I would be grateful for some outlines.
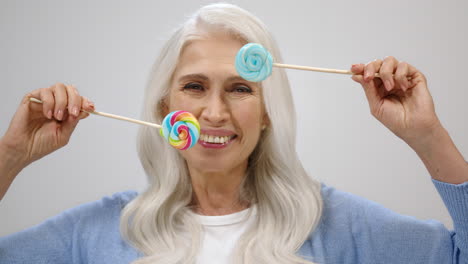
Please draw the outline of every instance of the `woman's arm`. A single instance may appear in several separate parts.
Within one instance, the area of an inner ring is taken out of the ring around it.
[[[460,184],[468,181],[468,164],[456,147],[448,133],[441,125],[440,127],[434,130],[432,135],[428,138],[422,139],[412,146],[415,151],[423,162],[433,179],[443,182],[454,184]]]
[[[462,156],[436,115],[433,101],[428,89],[425,76],[418,70],[411,65],[397,60],[393,57],[388,57],[383,60],[375,60],[365,65],[361,64],[354,64],[350,70],[359,75],[353,75],[353,80],[361,84],[368,100],[371,112],[378,120],[409,145],[418,155],[425,165],[433,179],[447,183],[458,184],[468,181],[468,164]],[[379,72],[380,78],[374,76]]]
[[[48,88],[44,88],[36,90],[24,96],[5,134],[0,140],[0,201],[16,176],[24,167],[50,153],[64,146],[68,143],[69,139],[80,119],[87,118],[88,114],[80,111],[82,108],[88,111],[94,111],[94,106],[90,101],[80,96],[76,89],[72,86],[59,83]],[[43,101],[42,105],[29,100],[32,96]]]
[[[25,166],[23,162],[21,153],[18,153],[13,149],[7,145],[4,141],[0,139],[0,201],[2,200],[4,195],[15,178],[16,176]]]

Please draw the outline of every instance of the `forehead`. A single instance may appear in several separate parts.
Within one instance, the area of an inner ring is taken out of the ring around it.
[[[200,70],[200,67],[207,66],[211,66],[215,64],[228,67],[235,71],[234,64],[235,66],[235,56],[243,44],[241,41],[227,34],[216,34],[190,41],[183,49],[176,69],[176,75],[179,73],[196,70]]]

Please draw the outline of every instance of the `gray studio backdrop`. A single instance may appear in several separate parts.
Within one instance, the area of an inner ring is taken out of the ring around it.
[[[212,1],[76,1],[48,0],[38,1],[0,0],[0,85],[2,100],[0,107],[0,134],[4,133],[23,95],[31,90],[62,82],[75,84],[81,93],[95,101],[97,110],[139,118],[147,75],[163,42],[174,28],[200,6]],[[464,156],[468,156],[467,98],[468,88],[466,82],[468,6],[466,1],[395,0],[391,1],[370,0],[340,1],[257,1],[245,0],[233,2],[257,15],[267,24],[279,43],[285,63],[323,67],[348,69],[352,63],[365,62],[390,55],[409,62],[426,74],[439,116]],[[413,151],[403,142],[392,134],[370,115],[363,90],[347,76],[288,70],[298,114],[297,148],[304,165],[311,175],[332,186],[373,200],[397,212],[423,219],[436,219],[451,227],[452,223],[423,165]],[[138,125],[92,116],[79,124],[68,146],[32,164],[21,172],[0,204],[0,235],[10,234],[36,224],[67,209],[120,191],[132,189],[142,191],[145,187],[146,179],[137,157],[135,142]]]

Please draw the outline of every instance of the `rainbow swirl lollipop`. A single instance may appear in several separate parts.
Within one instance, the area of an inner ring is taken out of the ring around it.
[[[185,111],[173,111],[167,115],[164,119],[162,123],[162,127],[160,130],[160,135],[164,137],[169,143],[173,147],[180,150],[184,150],[194,146],[197,142],[199,138],[200,134],[200,127],[199,123],[195,117],[189,112]]]
[[[242,47],[239,51],[236,56],[235,63],[236,70],[241,77],[249,81],[256,82],[262,81],[266,79],[272,72],[273,60],[271,55],[262,45],[255,43],[248,43]]]
[[[197,142],[200,136],[200,126],[198,121],[191,113],[184,111],[176,111],[172,112],[165,117],[162,125],[157,124],[118,115],[102,112],[92,111],[88,111],[81,109],[80,111],[109,118],[125,121],[160,129],[160,135],[164,137],[168,141],[170,145],[177,149],[184,150],[194,146]],[[42,104],[44,102],[38,98],[30,97],[29,101]]]

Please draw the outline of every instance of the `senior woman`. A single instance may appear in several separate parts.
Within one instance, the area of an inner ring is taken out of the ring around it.
[[[155,64],[145,95],[144,120],[160,122],[165,115],[176,109],[190,111],[199,119],[202,128],[201,138],[196,146],[186,151],[175,150],[165,143],[156,130],[142,126],[138,139],[139,155],[150,182],[148,189],[142,193],[125,192],[69,210],[33,228],[0,239],[0,263],[435,263],[468,263],[468,228],[464,219],[468,219],[468,166],[441,125],[435,113],[424,75],[412,66],[390,57],[369,63],[352,65],[353,80],[363,85],[373,115],[417,152],[428,169],[453,218],[455,231],[447,231],[441,223],[420,221],[393,213],[373,203],[320,184],[304,171],[295,151],[295,119],[290,88],[284,71],[276,68],[270,78],[260,83],[245,81],[235,72],[234,57],[240,47],[249,41],[263,44],[276,58],[280,58],[276,45],[263,24],[251,14],[235,6],[224,4],[204,6],[178,30],[166,44]],[[70,85],[57,84],[48,88],[36,90],[25,96],[0,144],[0,172],[2,197],[14,177],[27,165],[66,144],[79,120],[87,116],[78,109],[93,110],[93,105]],[[29,97],[37,97],[44,101],[43,105],[29,103]],[[377,71],[382,78],[373,78]]]

